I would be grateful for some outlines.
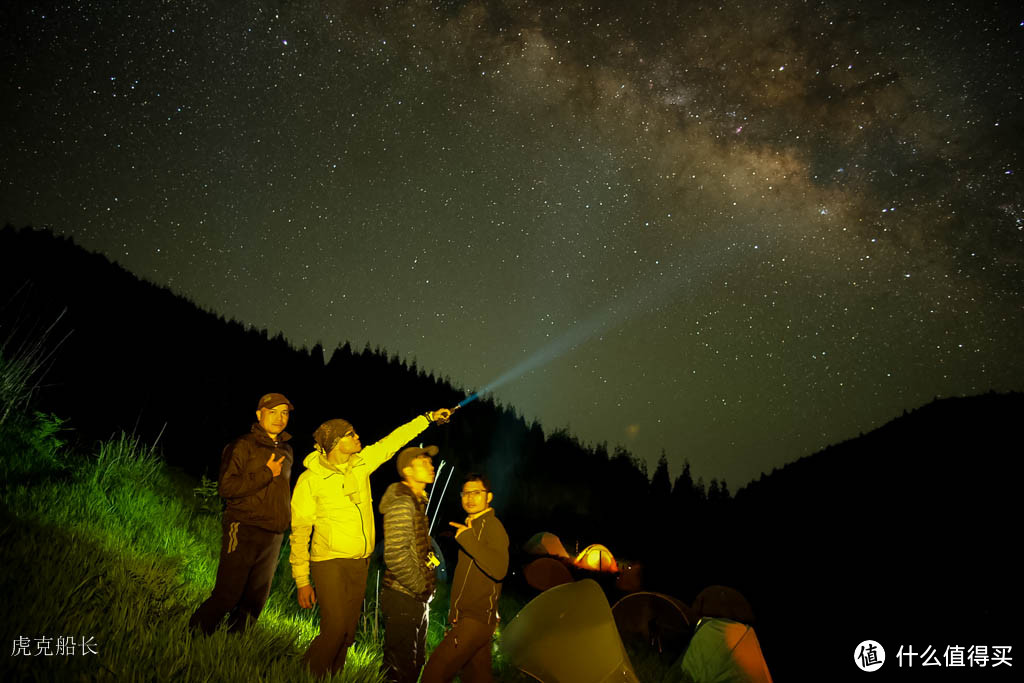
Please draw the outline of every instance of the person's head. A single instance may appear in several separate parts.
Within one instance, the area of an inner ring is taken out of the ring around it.
[[[277,393],[269,393],[261,397],[258,403],[256,414],[258,424],[270,437],[274,439],[285,430],[291,413],[295,408],[284,395]]]
[[[489,507],[493,497],[490,486],[490,482],[486,475],[474,472],[466,475],[461,491],[461,502],[466,513],[472,515],[484,511]]]
[[[342,464],[346,462],[356,453],[362,450],[362,445],[356,432],[350,423],[343,419],[335,419],[322,423],[314,433],[314,440],[317,445],[317,450],[324,454],[329,462],[337,464]]]
[[[428,484],[433,483],[435,473],[431,458],[439,452],[437,446],[430,445],[425,448],[411,447],[401,450],[396,459],[396,468],[403,481],[415,490],[421,490]]]

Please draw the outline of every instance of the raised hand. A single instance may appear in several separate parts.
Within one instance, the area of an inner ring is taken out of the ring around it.
[[[428,419],[438,424],[446,424],[451,417],[452,411],[447,408],[442,408],[437,410],[431,411],[428,415]]]
[[[275,454],[272,452],[266,464],[266,465],[271,471],[274,478],[280,475],[282,470],[282,464],[286,457],[282,455],[279,460],[275,460]]]

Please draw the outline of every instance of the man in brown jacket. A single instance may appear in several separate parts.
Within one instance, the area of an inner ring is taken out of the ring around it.
[[[257,619],[267,600],[278,561],[284,533],[290,522],[290,477],[293,461],[292,447],[286,443],[291,437],[284,431],[294,407],[281,393],[269,393],[260,398],[256,412],[257,420],[249,432],[228,444],[222,452],[217,491],[227,502],[222,521],[222,543],[215,585],[211,595],[195,612],[189,622],[190,628],[208,635],[214,631],[227,613],[230,632],[242,632]]]
[[[472,473],[467,475],[461,491],[462,506],[467,514],[465,524],[449,522],[456,530],[456,541],[459,546],[458,562],[451,585],[451,597],[448,618],[450,630],[432,654],[424,669],[421,683],[437,683],[450,681],[460,672],[463,683],[487,683],[492,680],[491,657],[491,638],[498,622],[498,601],[509,561],[507,533],[490,506],[493,496],[489,480],[482,474]]]
[[[428,606],[436,584],[436,562],[429,536],[429,522],[426,514],[427,500],[425,487],[434,481],[434,470],[431,459],[439,451],[435,445],[424,448],[410,447],[401,451],[396,458],[396,467],[403,481],[391,484],[381,498],[380,509],[383,516],[385,573],[380,598],[385,620],[385,638],[383,660],[386,675],[395,683],[416,683],[426,657],[426,640],[428,625]]]

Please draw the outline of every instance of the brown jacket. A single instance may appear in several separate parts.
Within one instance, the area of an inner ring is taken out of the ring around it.
[[[254,423],[249,433],[236,439],[226,446],[222,453],[217,492],[227,501],[224,520],[258,527],[273,532],[283,532],[288,528],[290,520],[290,478],[293,462],[292,447],[286,443],[291,437],[284,431],[275,443],[258,423]],[[275,478],[266,463],[272,453],[279,459],[282,455],[286,458],[281,464],[281,474]]]
[[[507,572],[509,560],[509,541],[506,531],[491,508],[478,517],[473,519],[470,528],[458,534],[456,540],[459,545],[458,562],[451,586],[451,599],[448,622],[454,624],[462,617],[492,625],[498,621],[498,601],[501,591],[501,583]]]

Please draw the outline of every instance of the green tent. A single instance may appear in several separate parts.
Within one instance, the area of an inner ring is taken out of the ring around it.
[[[705,617],[699,621],[686,651],[676,662],[668,674],[662,679],[662,683],[771,683],[771,677],[761,651],[760,645],[753,628],[740,622],[723,618]]]

